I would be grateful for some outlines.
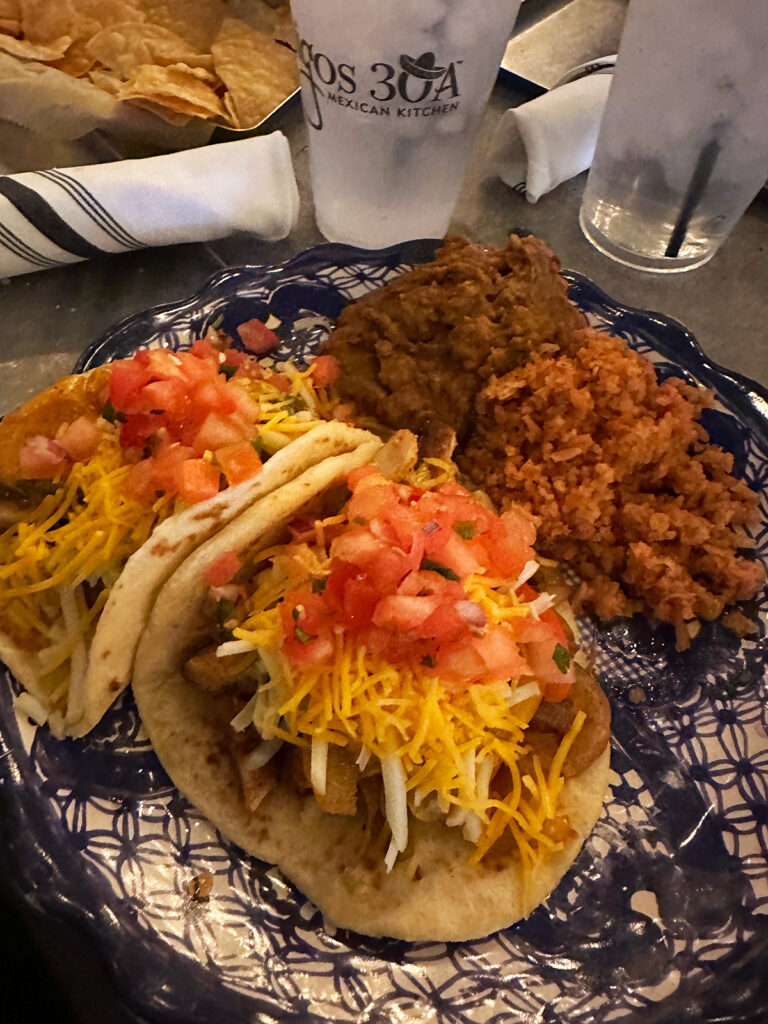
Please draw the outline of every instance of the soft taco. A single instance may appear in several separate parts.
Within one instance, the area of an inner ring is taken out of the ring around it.
[[[175,784],[217,828],[251,854],[276,865],[337,925],[367,934],[413,940],[462,940],[487,935],[528,915],[551,892],[575,858],[601,811],[608,782],[610,716],[607,701],[594,677],[578,660],[571,619],[557,584],[537,590],[543,572],[532,549],[535,530],[525,515],[513,509],[498,517],[483,498],[456,484],[450,463],[416,460],[415,438],[401,431],[385,446],[328,458],[256,503],[192,554],[163,586],[138,649],[133,675],[133,692],[154,748]]]
[[[317,409],[330,368],[322,362],[303,372],[290,365],[267,368],[214,331],[186,352],[148,350],[58,382],[1,420],[0,430],[0,655],[26,689],[20,707],[38,722],[46,721],[57,735],[81,736],[93,728],[129,680],[135,647],[157,590],[187,555],[255,500],[290,481],[315,462],[356,447],[370,435],[339,423],[321,421]],[[266,345],[278,341],[273,333],[252,321],[239,332]]]

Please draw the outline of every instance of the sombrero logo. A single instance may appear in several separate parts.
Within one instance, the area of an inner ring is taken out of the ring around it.
[[[404,102],[419,103],[432,99],[438,100],[443,97],[457,98],[459,94],[455,63],[445,66],[437,65],[434,53],[426,52],[415,58],[405,54],[400,56],[400,66],[402,70],[397,81],[397,93]]]
[[[427,51],[415,57],[405,54],[400,55],[397,64],[377,60],[365,69],[344,60],[333,59],[304,39],[300,39],[298,54],[302,79],[302,94],[307,123],[319,131],[323,126],[323,100],[371,117],[436,117],[458,110],[460,102],[459,71],[463,61],[440,62],[432,51]]]

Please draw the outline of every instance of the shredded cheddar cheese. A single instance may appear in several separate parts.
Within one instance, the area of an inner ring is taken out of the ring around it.
[[[41,683],[55,708],[62,710],[68,703],[70,683],[76,682],[75,690],[81,690],[85,661],[99,615],[128,558],[146,542],[157,525],[174,512],[180,500],[161,493],[152,503],[126,495],[126,480],[131,470],[121,447],[117,428],[100,421],[103,436],[95,453],[86,461],[74,463],[65,479],[19,522],[0,533],[0,618],[4,632],[25,651],[37,651]],[[288,390],[281,390],[270,373],[261,378],[244,377],[235,381],[258,405],[257,436],[267,454],[271,454],[321,423],[309,371],[299,371],[290,364],[281,364],[282,384]],[[205,457],[211,462],[214,453],[206,452]],[[81,698],[74,693],[74,704]]]
[[[398,810],[393,780],[402,774],[402,796],[414,809],[437,805],[448,826],[462,827],[464,836],[476,845],[471,860],[479,863],[506,833],[511,838],[526,872],[547,855],[563,846],[548,836],[545,825],[557,818],[564,760],[586,718],[581,712],[560,744],[548,772],[544,770],[540,756],[528,749],[525,730],[541,696],[530,697],[531,683],[522,683],[520,701],[516,701],[517,680],[474,684],[461,688],[427,670],[417,661],[391,662],[362,646],[354,636],[337,631],[331,657],[312,669],[299,669],[279,654],[284,637],[278,602],[295,583],[296,557],[306,568],[307,577],[321,578],[331,567],[324,530],[346,522],[343,513],[314,523],[315,550],[296,544],[260,550],[253,557],[255,563],[270,565],[258,573],[248,616],[233,632],[236,638],[280,659],[280,703],[255,705],[253,722],[265,740],[278,738],[299,746],[311,745],[314,780],[322,780],[328,745],[337,744],[359,752],[358,763],[375,756],[387,770],[386,803],[393,806],[398,829],[402,829],[402,812]],[[482,607],[491,623],[531,616],[531,606],[503,580],[490,578],[478,573],[462,581],[467,597]],[[388,869],[405,846],[402,831],[394,838],[386,859]],[[492,780],[507,772],[507,785],[498,793]],[[269,719],[259,712],[269,707]]]

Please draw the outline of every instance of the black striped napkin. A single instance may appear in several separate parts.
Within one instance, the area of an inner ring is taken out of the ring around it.
[[[0,277],[8,277],[129,250],[186,242],[205,241],[243,231],[270,240],[284,238],[293,228],[298,212],[298,193],[287,139],[280,132],[151,158],[0,176]]]

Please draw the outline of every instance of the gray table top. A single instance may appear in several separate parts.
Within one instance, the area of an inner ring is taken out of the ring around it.
[[[484,243],[502,245],[511,230],[524,229],[545,238],[566,266],[587,275],[619,302],[672,315],[690,327],[711,359],[768,385],[768,332],[764,308],[768,283],[768,197],[764,193],[754,202],[720,252],[706,267],[681,275],[650,275],[619,266],[592,248],[581,235],[577,215],[586,175],[564,184],[532,206],[493,175],[488,158],[491,135],[502,111],[526,98],[520,90],[500,80],[486,112],[475,155],[450,230]],[[323,240],[315,226],[308,180],[306,137],[298,103],[282,112],[277,125],[290,139],[301,196],[300,220],[288,239],[270,244],[244,234],[205,245],[185,245],[122,255],[0,281],[0,318],[6,325],[0,344],[0,414],[70,370],[81,350],[117,320],[155,304],[178,300],[197,290],[210,275],[226,265],[278,263]],[[78,1021],[129,1020],[115,997],[90,944],[64,923],[44,921],[31,913],[26,927],[68,997]]]
[[[731,236],[709,264],[690,272],[672,275],[650,274],[622,267],[596,251],[582,236],[577,220],[586,174],[563,184],[532,205],[496,178],[488,161],[492,133],[503,110],[526,99],[517,87],[499,80],[486,111],[476,150],[449,230],[488,244],[503,245],[510,231],[523,228],[546,239],[566,267],[587,275],[622,304],[663,312],[680,320],[693,332],[710,359],[768,385],[768,335],[764,310],[768,283],[768,197],[764,191],[750,207]],[[83,348],[114,322],[156,303],[179,300],[197,289],[212,274],[225,265],[278,263],[323,240],[315,225],[308,176],[307,141],[298,103],[283,111],[277,124],[290,138],[301,198],[300,221],[286,240],[271,244],[244,234],[207,244],[190,244],[114,256],[0,282],[0,317],[7,327],[0,345],[0,414],[68,371]]]

